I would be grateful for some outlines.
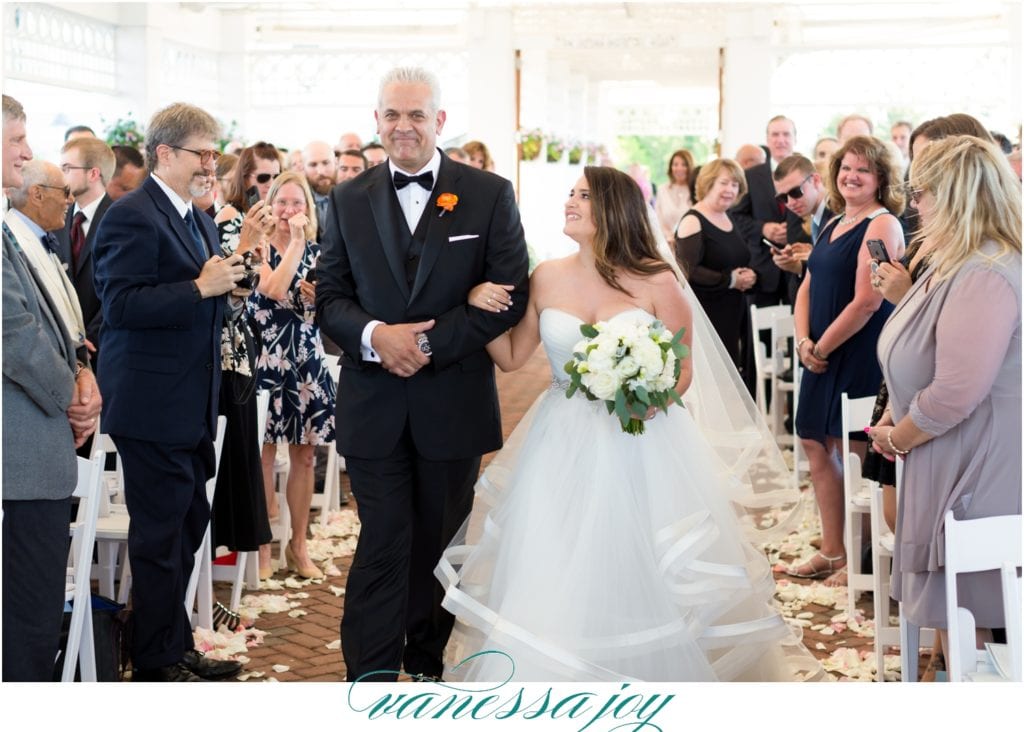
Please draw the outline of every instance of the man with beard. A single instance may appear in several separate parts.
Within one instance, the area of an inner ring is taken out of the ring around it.
[[[107,144],[98,139],[78,137],[67,142],[62,151],[60,168],[74,200],[74,207],[68,210],[66,220],[56,233],[59,244],[58,252],[77,293],[86,330],[86,337],[93,348],[98,349],[103,321],[100,303],[96,295],[93,274],[93,248],[99,224],[112,202],[106,191],[106,186],[113,176],[116,166],[115,154]],[[98,367],[98,351],[93,351],[94,367]]]
[[[335,185],[336,171],[334,152],[326,142],[320,141],[309,142],[302,152],[302,157],[304,172],[313,195],[317,219],[317,242],[321,240],[330,200],[329,195],[331,188]]]
[[[141,186],[112,205],[100,225],[94,249],[96,289],[104,312],[103,359],[98,376],[104,393],[103,428],[112,436],[122,462],[130,524],[128,547],[133,576],[132,599],[134,618],[132,646],[133,681],[197,681],[236,675],[239,663],[210,660],[194,649],[189,614],[184,607],[185,589],[210,516],[205,484],[216,468],[214,446],[221,369],[220,340],[227,295],[244,275],[241,254],[222,259],[215,225],[193,205],[193,199],[202,196],[215,169],[219,125],[205,110],[178,102],[155,113],[146,132],[146,162],[151,174]]]

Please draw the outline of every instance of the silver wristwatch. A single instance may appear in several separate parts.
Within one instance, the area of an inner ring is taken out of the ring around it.
[[[419,333],[417,336],[417,345],[421,353],[428,356],[432,356],[432,351],[430,343],[425,333]]]

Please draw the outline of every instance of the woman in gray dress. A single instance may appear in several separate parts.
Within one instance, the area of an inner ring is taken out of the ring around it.
[[[888,319],[878,341],[878,354],[889,391],[891,414],[869,433],[876,449],[892,460],[898,456],[907,460],[898,505],[892,591],[910,621],[924,627],[946,629],[943,516],[951,509],[958,520],[1021,513],[1021,189],[1004,156],[994,145],[971,136],[958,136],[932,143],[913,163],[908,187],[921,219],[921,244],[914,259],[928,258],[926,268]],[[997,572],[965,575],[959,582],[959,603],[973,613],[978,628],[1004,627]]]

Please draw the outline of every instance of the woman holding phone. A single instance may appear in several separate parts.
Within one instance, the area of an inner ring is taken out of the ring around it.
[[[903,255],[904,239],[898,216],[904,208],[900,164],[883,142],[870,136],[856,136],[847,141],[829,160],[828,209],[840,213],[824,226],[807,262],[807,271],[798,293],[794,311],[798,356],[804,368],[795,427],[809,461],[815,498],[821,518],[821,550],[789,567],[788,574],[802,578],[827,578],[826,585],[838,586],[846,584],[846,553],[843,541],[844,505],[842,470],[838,457],[841,441],[841,395],[845,392],[852,398],[875,395],[882,375],[874,352],[879,332],[892,308],[871,285],[873,259],[865,242],[879,239],[891,260]],[[863,459],[863,432],[857,445]]]

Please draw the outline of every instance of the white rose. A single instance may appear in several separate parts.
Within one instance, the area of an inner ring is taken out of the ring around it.
[[[615,394],[619,386],[619,381],[613,373],[609,371],[603,371],[601,372],[588,374],[582,378],[583,383],[591,393],[599,399],[606,400],[614,399]]]
[[[625,356],[618,364],[615,368],[616,372],[621,379],[626,379],[636,374],[639,368],[639,364],[633,356]]]

